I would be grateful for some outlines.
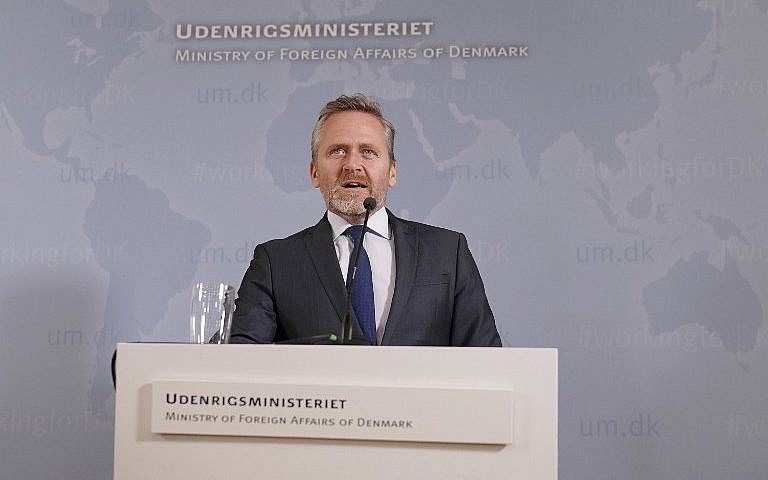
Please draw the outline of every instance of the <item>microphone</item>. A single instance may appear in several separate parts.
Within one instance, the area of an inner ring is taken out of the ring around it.
[[[369,197],[364,200],[363,205],[365,212],[365,216],[363,224],[362,232],[358,241],[353,250],[354,256],[354,260],[353,267],[351,271],[351,278],[347,282],[347,293],[345,314],[342,320],[340,344],[352,344],[352,309],[351,300],[354,284],[354,279],[356,274],[363,241],[367,228],[367,224],[370,213],[376,208],[377,202],[374,197]]]
[[[366,217],[365,222],[367,222],[368,214],[373,210],[376,208],[377,203],[376,199],[372,197],[369,197],[364,200],[363,205],[363,206],[366,211]]]

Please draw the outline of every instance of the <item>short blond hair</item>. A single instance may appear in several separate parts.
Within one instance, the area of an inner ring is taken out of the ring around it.
[[[379,104],[361,93],[357,93],[349,96],[342,95],[326,104],[320,112],[312,133],[311,142],[311,154],[312,162],[316,162],[321,131],[328,118],[337,113],[348,111],[357,111],[367,113],[372,115],[378,119],[382,125],[388,148],[389,157],[391,162],[395,163],[394,146],[395,129],[392,124],[383,116],[381,108]]]

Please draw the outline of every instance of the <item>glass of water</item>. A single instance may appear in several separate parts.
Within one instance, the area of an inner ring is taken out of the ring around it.
[[[228,344],[234,308],[235,288],[229,284],[208,282],[195,283],[192,289],[190,308],[190,343],[203,344],[207,343],[216,344]]]

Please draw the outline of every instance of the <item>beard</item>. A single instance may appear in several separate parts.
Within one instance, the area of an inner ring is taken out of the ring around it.
[[[346,216],[358,216],[364,214],[363,201],[360,200],[351,196],[346,196],[350,198],[345,198],[342,196],[332,195],[328,202],[328,209],[335,213]]]
[[[363,205],[364,200],[369,197],[376,199],[377,211],[379,207],[383,206],[386,199],[386,189],[382,190],[374,188],[373,184],[367,179],[361,178],[357,179],[353,178],[346,178],[341,181],[330,186],[325,187],[321,187],[321,192],[325,200],[328,210],[341,216],[346,217],[362,217],[365,213],[365,209]],[[364,188],[347,189],[342,186],[342,183],[357,180],[363,181],[369,186]]]

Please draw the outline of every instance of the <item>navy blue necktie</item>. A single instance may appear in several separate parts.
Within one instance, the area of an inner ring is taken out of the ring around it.
[[[350,285],[353,281],[351,303],[361,329],[371,342],[371,344],[376,344],[375,308],[371,264],[366,251],[360,243],[361,250],[357,270],[353,278],[353,267],[356,254],[354,248],[350,256],[347,277],[347,289]],[[362,225],[355,225],[346,229],[344,234],[352,239],[354,247],[358,243],[362,234]]]

